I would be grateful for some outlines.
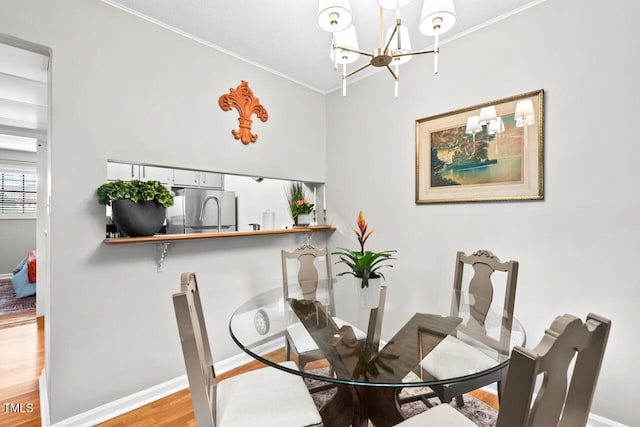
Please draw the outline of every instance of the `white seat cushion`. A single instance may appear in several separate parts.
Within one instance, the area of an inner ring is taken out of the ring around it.
[[[287,327],[289,335],[298,353],[304,353],[318,349],[317,345],[307,330],[302,323],[298,322]],[[357,328],[345,321],[335,316],[333,320],[339,328],[345,325],[351,326],[357,339],[361,340],[366,338],[366,333]]]
[[[302,377],[270,367],[266,367],[220,381],[217,386],[217,423],[217,427],[297,427],[314,425],[322,422],[320,415],[304,383]],[[281,364],[291,369],[297,369],[295,363],[289,361]]]
[[[479,350],[453,336],[447,336],[422,360],[421,366],[437,379],[442,379],[459,377],[468,375],[488,369],[496,365],[497,361]]]
[[[398,427],[477,427],[474,423],[448,404],[442,404],[433,407],[396,425]]]

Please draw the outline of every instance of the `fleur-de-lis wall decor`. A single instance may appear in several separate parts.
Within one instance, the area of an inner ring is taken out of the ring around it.
[[[240,139],[244,145],[254,142],[258,139],[258,135],[251,133],[251,126],[252,122],[251,117],[253,113],[263,122],[268,121],[268,114],[266,109],[260,104],[259,99],[255,97],[247,82],[242,80],[240,85],[236,89],[230,88],[230,93],[220,96],[218,103],[222,110],[229,111],[233,107],[239,112],[239,129],[231,131],[236,139]]]

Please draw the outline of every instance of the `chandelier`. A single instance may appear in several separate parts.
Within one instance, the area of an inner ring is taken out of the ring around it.
[[[334,70],[341,63],[343,67],[343,79],[342,86],[343,96],[346,96],[346,79],[370,66],[379,67],[386,67],[393,77],[395,97],[398,97],[399,65],[408,62],[413,55],[434,53],[434,73],[438,73],[439,36],[452,28],[456,19],[453,0],[424,0],[422,11],[419,22],[419,29],[422,34],[435,37],[434,49],[412,51],[408,28],[402,24],[400,10],[412,0],[377,0],[380,9],[379,40],[379,46],[370,52],[360,51],[358,45],[355,27],[352,23],[352,14],[349,0],[320,0],[317,19],[320,27],[324,30],[332,33],[332,41],[330,56],[334,63]],[[383,9],[395,10],[396,14],[395,25],[388,29],[386,37],[383,38]],[[352,71],[347,73],[346,65],[357,60],[360,54],[370,58],[370,62]]]

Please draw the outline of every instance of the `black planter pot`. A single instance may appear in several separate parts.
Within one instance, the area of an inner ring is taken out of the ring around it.
[[[132,237],[141,236],[149,236],[153,235],[159,231],[164,223],[166,207],[155,201],[140,201],[135,203],[128,199],[120,199],[112,202],[113,221],[117,228],[120,232]]]

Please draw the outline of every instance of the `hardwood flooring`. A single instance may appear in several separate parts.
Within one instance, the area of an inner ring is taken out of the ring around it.
[[[23,427],[37,427],[41,425],[40,416],[39,377],[44,365],[44,319],[40,317],[36,319],[32,315],[31,319],[21,318],[13,323],[9,323],[5,318],[0,327],[0,426]]]
[[[44,319],[40,317],[35,320],[24,320],[9,324],[0,324],[0,427],[40,427],[40,412],[38,380],[44,365]],[[101,427],[144,427],[148,426],[169,427],[179,426],[196,427],[189,390],[185,389],[125,414],[97,425]],[[236,369],[217,375],[219,381],[234,375],[263,367],[261,363],[254,361]],[[497,396],[479,389],[471,394],[497,409]],[[279,351],[270,355],[270,360],[278,362],[284,360],[284,351]],[[323,362],[313,362],[317,365],[309,364],[308,368],[321,367]]]

